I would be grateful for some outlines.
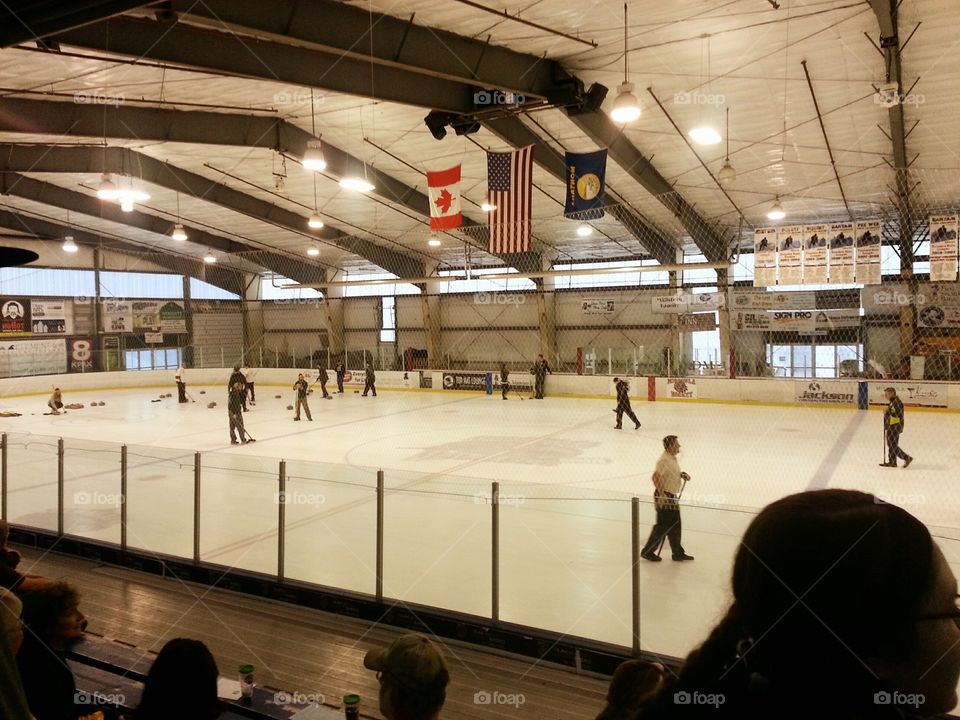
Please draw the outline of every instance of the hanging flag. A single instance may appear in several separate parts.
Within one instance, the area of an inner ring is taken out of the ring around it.
[[[427,175],[430,209],[430,230],[446,230],[462,226],[461,200],[460,195],[461,165],[449,169],[435,172],[428,170]]]
[[[533,144],[512,152],[488,152],[488,199],[495,207],[490,213],[490,230],[489,251],[497,255],[530,251],[531,237]]]
[[[592,153],[565,153],[567,190],[564,215],[569,218],[584,220],[594,220],[604,216],[605,170],[607,150],[600,150]]]

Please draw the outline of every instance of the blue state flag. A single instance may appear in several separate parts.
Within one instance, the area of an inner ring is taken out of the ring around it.
[[[598,219],[604,215],[605,172],[607,149],[589,153],[565,153],[567,188],[564,215],[569,218],[584,220]]]

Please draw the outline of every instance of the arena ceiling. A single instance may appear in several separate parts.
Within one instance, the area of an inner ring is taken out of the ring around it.
[[[29,2],[5,4],[0,20],[0,229],[50,240],[72,233],[79,241],[174,257],[187,267],[212,251],[222,271],[277,273],[307,283],[333,278],[336,273],[391,272],[410,279],[469,264],[540,270],[558,262],[643,258],[674,262],[680,249],[722,262],[761,225],[778,195],[791,222],[843,221],[889,213],[926,178],[936,178],[938,198],[955,206],[958,200],[960,38],[960,3],[949,0],[857,0],[688,0],[682,3],[631,3],[626,31],[620,2],[421,0],[338,2],[331,0],[174,0],[167,2]],[[521,255],[492,257],[485,249],[486,152],[535,143],[534,250]],[[608,212],[588,238],[575,233],[579,222],[563,219],[563,152],[608,148]],[[468,228],[441,235],[442,246],[430,247],[425,170],[463,165],[463,207]],[[150,194],[131,214],[94,195],[103,171]],[[626,41],[629,75],[644,111],[638,120],[622,127],[607,116],[623,79]],[[435,139],[423,119],[432,110],[480,124],[476,132]],[[716,177],[727,156],[725,144],[697,145],[685,133],[697,124],[710,124],[726,138],[736,178],[723,184]],[[309,141],[321,139],[328,167],[316,174],[299,164]],[[889,109],[876,101],[879,86],[900,81],[904,101]],[[369,195],[341,189],[338,179],[364,173],[376,188]],[[609,89],[602,106],[591,108],[589,91],[596,83]],[[178,218],[187,229],[187,243],[169,238]],[[320,231],[305,225],[315,210],[326,224]]]

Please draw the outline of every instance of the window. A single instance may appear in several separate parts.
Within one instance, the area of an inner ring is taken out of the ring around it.
[[[159,349],[131,350],[125,352],[125,370],[149,370],[168,369],[175,370],[180,364],[181,348],[157,348]]]
[[[239,295],[230,292],[219,287],[194,278],[190,278],[190,293],[192,299],[213,300],[233,300],[240,299]]]
[[[409,283],[397,282],[391,283],[390,280],[399,280],[398,276],[391,273],[353,274],[346,273],[343,279],[347,281],[374,280],[385,281],[377,284],[344,287],[344,297],[411,295],[419,295],[420,291],[417,286]]]
[[[470,270],[470,279],[458,280],[443,283],[441,293],[461,293],[494,292],[532,290],[537,287],[533,280],[526,278],[486,280],[483,276],[494,274],[499,275],[519,272],[512,268],[482,268]],[[465,275],[466,270],[438,271],[438,276],[444,277]]]
[[[154,273],[141,273],[102,271],[100,275],[100,293],[102,297],[113,298],[183,299],[183,286],[182,275],[178,275]]]
[[[277,275],[269,275],[261,278],[261,298],[264,300],[287,300],[316,299],[321,297],[321,293],[318,290],[310,288],[285,288],[281,286],[298,284],[297,281]]]
[[[560,271],[575,271],[595,269],[602,270],[607,270],[615,268],[625,268],[624,272],[603,272],[592,274],[561,276],[556,278],[556,285],[557,289],[566,288],[581,288],[648,285],[665,285],[669,283],[669,273],[665,271],[637,272],[629,271],[630,267],[647,267],[659,265],[656,260],[641,260],[637,261],[604,262],[567,264],[554,265],[554,269]]]
[[[741,281],[753,281],[754,277],[755,257],[753,253],[747,254],[741,253],[736,264],[732,267],[732,279],[734,282]]]
[[[767,361],[776,377],[825,378],[853,377],[863,370],[863,344],[808,343],[788,344],[771,344],[767,343]]]
[[[700,284],[710,284],[715,285],[717,281],[717,274],[715,269],[693,269],[683,271],[682,275],[683,285]],[[702,263],[706,263],[708,259],[702,254],[695,254],[691,255],[685,255],[683,259],[683,264]]]
[[[93,271],[83,270],[53,269],[24,267],[0,267],[0,289],[4,295],[49,296],[70,297],[93,297],[95,293],[95,275]]]
[[[381,300],[381,319],[380,342],[396,342],[396,298],[392,296],[384,296]]]

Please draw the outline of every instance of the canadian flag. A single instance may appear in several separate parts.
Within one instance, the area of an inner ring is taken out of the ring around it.
[[[430,207],[430,226],[432,230],[445,230],[461,226],[462,222],[460,190],[461,166],[456,166],[445,170],[427,173]]]

